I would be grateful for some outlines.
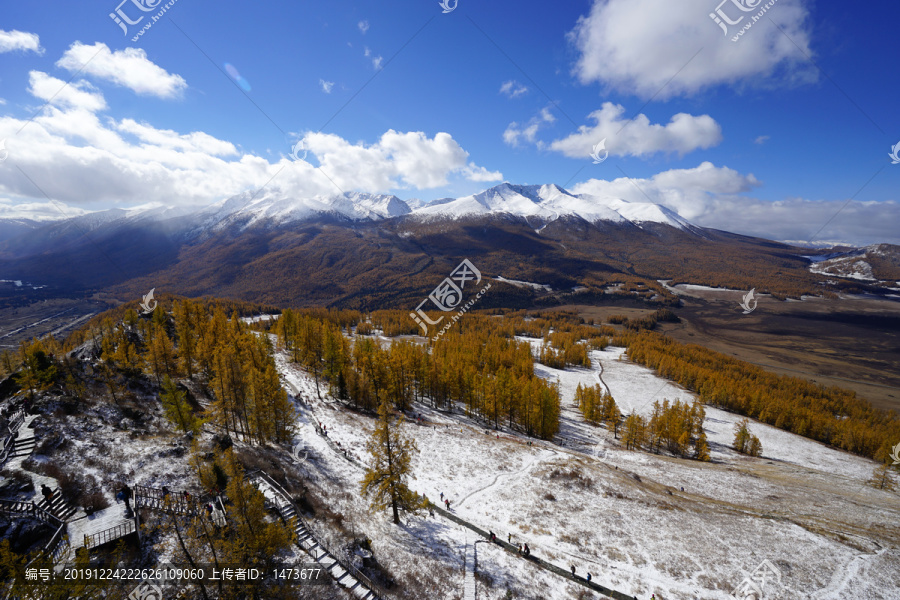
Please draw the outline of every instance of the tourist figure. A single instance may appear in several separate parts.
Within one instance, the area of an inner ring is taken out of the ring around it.
[[[45,499],[48,505],[51,503],[53,491],[45,484],[41,484],[41,492]]]
[[[126,482],[123,486],[122,490],[126,507],[126,514],[131,512],[132,510],[130,505],[130,501],[133,495],[133,492]]]

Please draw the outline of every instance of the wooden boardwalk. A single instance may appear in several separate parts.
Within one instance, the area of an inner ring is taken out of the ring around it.
[[[50,556],[56,564],[73,558],[75,550],[82,547],[92,548],[134,533],[136,526],[134,519],[124,517],[124,505],[118,505],[95,512],[89,516],[80,508],[71,505],[63,498],[56,479],[23,469],[22,464],[34,451],[36,441],[31,425],[38,415],[22,415],[11,421],[19,424],[13,432],[13,444],[5,444],[6,448],[0,452],[5,468],[21,472],[29,476],[34,486],[34,492],[29,500],[14,502],[0,502],[0,511],[13,516],[37,518],[46,522],[57,530],[43,549],[43,553]],[[53,492],[49,500],[41,493],[44,485]]]
[[[85,547],[89,550],[96,547],[116,540],[136,532],[135,518],[126,518],[124,504],[117,505],[95,512],[91,515],[76,519],[68,522],[68,534],[71,547],[74,551],[81,547]]]

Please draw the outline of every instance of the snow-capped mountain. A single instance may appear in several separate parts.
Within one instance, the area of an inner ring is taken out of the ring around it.
[[[395,196],[354,192],[309,198],[292,196],[278,189],[266,190],[262,193],[246,192],[215,204],[203,210],[200,228],[218,230],[236,224],[243,228],[266,224],[276,226],[311,219],[321,215],[337,216],[354,221],[375,221],[405,216],[424,221],[505,215],[529,219],[536,218],[546,224],[565,216],[581,218],[590,223],[607,222],[619,224],[631,223],[639,226],[644,223],[658,223],[684,230],[692,228],[690,223],[668,208],[653,203],[636,203],[617,198],[574,194],[554,184],[540,185],[515,185],[507,182],[466,197],[437,199],[429,203],[413,200],[408,203]]]
[[[261,193],[249,191],[212,205],[202,211],[201,229],[212,229],[217,230],[236,224],[245,227],[265,224],[277,226],[310,219],[320,215],[338,216],[354,221],[373,221],[402,216],[411,212],[409,206],[396,196],[355,192],[310,198],[292,197],[278,188],[265,190]]]
[[[810,269],[811,273],[864,281],[895,280],[900,276],[900,248],[889,244],[876,244],[842,253],[830,254],[818,257],[814,256],[807,257],[811,262]]]
[[[105,227],[133,227],[139,224],[166,222],[171,230],[181,228],[193,235],[203,235],[229,228],[277,227],[324,217],[356,222],[370,222],[409,216],[417,221],[432,222],[445,219],[454,220],[466,217],[487,217],[504,215],[539,221],[543,226],[564,217],[577,217],[591,223],[633,224],[639,227],[646,223],[664,224],[685,231],[699,230],[672,210],[657,204],[631,202],[617,198],[574,194],[554,184],[540,185],[516,185],[506,182],[470,196],[440,199],[427,203],[414,198],[407,202],[393,195],[350,192],[328,196],[298,197],[278,188],[267,188],[262,191],[248,191],[204,207],[147,205],[126,209],[115,208],[48,223],[44,234],[25,244],[31,246],[44,237],[76,236]]]
[[[673,211],[658,204],[630,202],[619,198],[601,197],[584,194],[573,194],[555,184],[543,185],[516,185],[506,182],[479,193],[461,198],[435,201],[413,211],[413,215],[428,219],[454,218],[506,214],[525,218],[537,217],[548,223],[564,216],[579,217],[590,223],[605,221],[615,223],[629,222],[639,226],[643,223],[660,223],[684,230],[691,228],[691,224]]]

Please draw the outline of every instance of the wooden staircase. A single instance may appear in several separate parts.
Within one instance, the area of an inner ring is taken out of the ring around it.
[[[260,470],[247,474],[249,479],[265,496],[267,506],[272,509],[288,523],[293,525],[297,538],[297,545],[315,561],[323,566],[336,582],[358,600],[381,600],[374,590],[374,583],[367,577],[347,561],[342,561],[317,538],[297,512],[296,508],[285,490],[265,473]]]
[[[73,517],[77,511],[77,508],[68,503],[62,496],[61,492],[58,488],[54,490],[49,503],[44,497],[37,503],[38,507],[52,514],[62,521],[66,521]]]

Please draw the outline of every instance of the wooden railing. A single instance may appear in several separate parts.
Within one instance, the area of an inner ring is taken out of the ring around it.
[[[0,449],[0,467],[4,464],[9,457],[15,445],[16,437],[15,435],[9,435],[4,438],[3,442],[2,449]]]
[[[26,564],[26,569],[43,557],[50,557],[52,564],[58,564],[62,556],[68,553],[70,546],[68,537],[66,533],[67,529],[67,523],[61,521],[61,523],[49,541],[34,558]]]
[[[2,466],[10,456],[14,448],[17,437],[18,431],[24,421],[24,411],[20,409],[14,413],[10,418],[7,426],[8,434],[4,437],[1,450],[0,448],[0,466]]]
[[[136,531],[134,521],[128,520],[118,525],[94,534],[84,535],[84,545],[88,550],[123,537]]]
[[[0,500],[0,512],[9,515],[26,515],[38,519],[47,523],[54,527],[58,527],[63,523],[61,519],[31,501],[14,501]]]
[[[49,556],[54,564],[58,563],[61,556],[68,553],[70,546],[67,531],[67,523],[62,523],[48,543],[44,547],[43,552]]]
[[[10,417],[8,428],[11,435],[15,436],[24,421],[24,417],[25,415],[24,410],[20,409]]]
[[[146,508],[179,514],[194,515],[200,514],[200,507],[199,500],[192,495],[186,498],[183,491],[171,491],[167,493],[160,489],[147,486],[135,485],[133,487],[135,508]]]

